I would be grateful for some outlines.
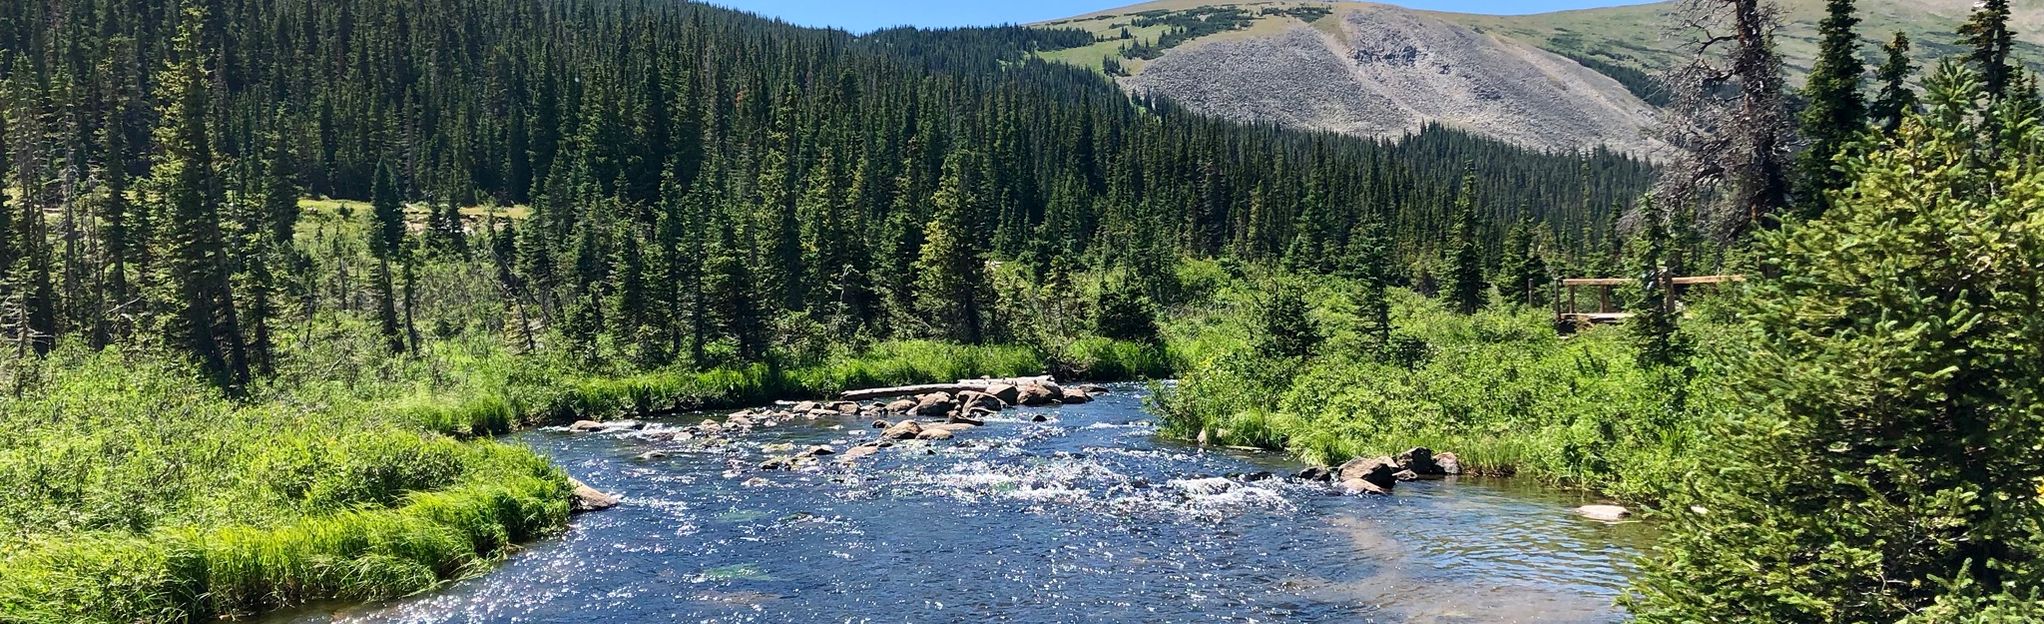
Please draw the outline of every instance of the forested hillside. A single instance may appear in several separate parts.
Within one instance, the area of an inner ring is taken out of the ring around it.
[[[480,258],[497,284],[470,290],[501,297],[507,337],[533,343],[547,326],[580,343],[613,336],[620,350],[650,362],[765,357],[768,322],[793,311],[851,336],[934,336],[980,343],[1004,331],[987,323],[982,258],[1024,262],[1037,277],[1084,268],[1167,266],[1178,254],[1338,264],[1360,223],[1384,222],[1400,262],[1434,256],[1462,170],[1474,166],[1491,241],[1521,215],[1538,216],[1579,244],[1599,239],[1617,206],[1642,189],[1647,167],[1610,154],[1554,155],[1526,152],[1439,129],[1402,145],[1210,122],[1160,104],[1133,103],[1093,73],[1023,59],[1025,52],[1089,42],[1077,32],[1006,29],[929,33],[899,30],[859,39],[681,2],[515,2],[50,0],[0,6],[9,164],[7,337],[38,352],[72,335],[97,345],[158,336],[193,355],[224,385],[238,385],[267,368],[285,320],[339,307],[378,317],[395,348],[417,348],[422,310],[446,294],[419,285],[420,267],[445,258]],[[308,244],[306,196],[370,202],[369,269]]]

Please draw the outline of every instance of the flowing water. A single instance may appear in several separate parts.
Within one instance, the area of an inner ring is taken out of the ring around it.
[[[654,440],[643,431],[584,435],[541,430],[516,436],[590,484],[626,499],[617,509],[577,517],[565,536],[533,545],[490,574],[435,593],[383,605],[305,611],[272,619],[281,623],[912,622],[1617,622],[1625,618],[1614,605],[1637,550],[1653,536],[1643,524],[1606,525],[1575,517],[1569,509],[1586,501],[1524,482],[1464,478],[1402,484],[1391,497],[1335,496],[1321,483],[1215,478],[1264,471],[1287,474],[1299,466],[1275,455],[1204,450],[1158,439],[1137,386],[1116,386],[1114,393],[1088,405],[1013,410],[950,441],[901,443],[846,469],[831,461],[809,471],[758,472],[762,444],[846,445],[873,438],[877,432],[855,421],[781,424],[716,448]],[[655,448],[672,455],[643,461],[634,457]]]

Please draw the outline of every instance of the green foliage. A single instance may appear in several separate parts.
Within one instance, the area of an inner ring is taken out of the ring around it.
[[[1623,332],[1600,328],[1564,341],[1550,328],[1551,318],[1541,312],[1492,310],[1471,316],[1454,313],[1440,302],[1395,290],[1398,357],[1366,357],[1365,321],[1347,312],[1344,302],[1355,285],[1338,281],[1321,285],[1306,297],[1332,330],[1319,356],[1295,365],[1259,353],[1248,336],[1232,342],[1209,339],[1208,347],[1189,356],[1178,385],[1158,395],[1165,434],[1193,438],[1204,432],[1211,443],[1287,450],[1309,461],[1332,464],[1357,456],[1387,455],[1418,445],[1457,453],[1466,467],[1487,474],[1517,474],[1648,499],[1668,483],[1667,463],[1685,447],[1688,431],[1659,390],[1671,381],[1635,365],[1635,354]],[[1204,332],[1252,336],[1262,330],[1254,316],[1223,311],[1216,319],[1198,321]]]
[[[1884,45],[1882,49],[1887,58],[1876,71],[1876,80],[1880,86],[1879,90],[1869,109],[1869,116],[1882,135],[1892,135],[1899,130],[1907,116],[1917,112],[1918,100],[1915,92],[1908,84],[1916,68],[1909,55],[1912,44],[1906,33],[1896,32],[1890,43]]]
[[[1861,21],[1855,13],[1855,0],[1828,0],[1826,17],[1820,27],[1821,42],[1818,56],[1802,93],[1805,105],[1801,113],[1800,130],[1808,145],[1798,157],[1799,179],[1797,183],[1802,207],[1800,213],[1806,218],[1820,215],[1829,205],[1831,194],[1849,182],[1836,162],[1841,152],[1854,143],[1867,128],[1867,107],[1859,88],[1865,69],[1859,50],[1859,39],[1854,29]]]
[[[1488,285],[1484,278],[1484,257],[1478,230],[1476,176],[1473,169],[1465,177],[1455,203],[1451,239],[1449,243],[1448,298],[1461,313],[1472,314],[1487,304]]]
[[[1094,305],[1093,334],[1113,340],[1146,343],[1155,343],[1160,339],[1156,309],[1148,297],[1124,282],[1115,282],[1107,285],[1100,289]]]
[[[1255,311],[1258,332],[1255,336],[1256,351],[1261,357],[1277,360],[1303,360],[1313,357],[1324,339],[1317,322],[1310,316],[1310,306],[1304,297],[1303,286],[1289,280],[1279,280],[1271,284]]]
[[[1781,277],[1761,281],[1745,299],[1739,340],[1718,352],[1726,398],[1709,411],[1711,426],[1683,479],[1669,531],[1636,587],[1633,610],[1643,622],[1856,622],[2035,621],[2039,586],[2044,586],[2043,463],[2044,404],[2035,388],[2044,368],[2038,350],[2044,331],[2044,247],[2044,174],[2037,165],[2043,139],[2032,126],[2018,141],[2000,146],[1979,142],[1973,105],[1969,80],[1950,81],[1946,71],[1932,84],[1929,117],[1905,122],[1898,138],[1854,165],[1855,180],[1826,217],[1761,238],[1757,252]],[[1990,149],[2010,157],[1985,161]]]

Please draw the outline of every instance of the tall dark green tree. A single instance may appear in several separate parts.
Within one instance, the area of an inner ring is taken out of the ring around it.
[[[373,257],[378,263],[375,276],[376,302],[379,326],[391,352],[403,352],[407,344],[399,314],[393,265],[405,261],[407,231],[402,200],[391,166],[386,160],[377,167],[372,195],[372,208],[370,216],[369,249]]]
[[[1801,114],[1800,129],[1807,144],[1798,158],[1800,215],[1807,218],[1819,215],[1830,205],[1829,194],[1845,186],[1847,181],[1837,162],[1838,157],[1864,133],[1867,127],[1867,108],[1860,89],[1865,67],[1860,57],[1856,27],[1861,21],[1856,12],[1854,0],[1830,0],[1827,5],[1827,16],[1819,25],[1819,52],[1803,91],[1805,106]]]
[[[155,163],[151,183],[157,191],[163,217],[154,246],[162,250],[161,275],[156,281],[163,288],[158,298],[164,312],[162,334],[172,346],[191,357],[208,378],[223,386],[238,387],[249,381],[251,374],[231,283],[232,263],[221,220],[224,198],[210,132],[211,92],[207,62],[214,56],[201,31],[207,15],[203,9],[191,6],[183,12],[174,46],[176,58],[159,79],[166,103],[155,140],[162,150]]]
[[[982,207],[979,153],[961,149],[946,156],[941,177],[933,202],[935,211],[924,230],[924,243],[915,268],[917,275],[917,309],[932,334],[975,345],[986,340],[985,316],[992,308],[984,238],[974,226],[977,211]]]
[[[1641,203],[1640,232],[1632,244],[1634,273],[1638,281],[1627,293],[1628,304],[1634,315],[1627,322],[1627,327],[1634,340],[1638,362],[1645,367],[1676,367],[1687,361],[1689,351],[1685,337],[1680,333],[1678,310],[1674,307],[1675,295],[1672,289],[1674,238],[1671,234],[1667,211],[1649,197]]]
[[[2018,70],[2011,62],[2014,46],[2014,34],[2010,26],[2011,13],[2009,0],[1982,0],[1969,20],[1959,28],[1960,44],[1971,48],[1966,57],[1974,70],[1980,75],[1982,91],[1994,102],[2009,95],[2011,86],[2018,77]]]
[[[1874,126],[1884,135],[1891,135],[1899,130],[1904,119],[1910,114],[1916,112],[1918,105],[1917,95],[1908,82],[1917,69],[1910,56],[1911,43],[1906,33],[1897,31],[1890,43],[1883,46],[1885,60],[1876,71],[1876,80],[1880,86],[1879,90],[1869,109],[1869,114]]]
[[[1471,314],[1486,306],[1488,286],[1484,278],[1484,265],[1477,211],[1477,178],[1473,169],[1465,175],[1454,205],[1452,236],[1448,243],[1449,256],[1447,297],[1452,307],[1464,314]]]

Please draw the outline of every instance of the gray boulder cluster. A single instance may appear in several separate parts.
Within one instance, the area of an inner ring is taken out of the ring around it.
[[[774,455],[757,466],[763,470],[791,470],[821,463],[826,456],[833,456],[838,464],[850,464],[906,441],[942,442],[983,425],[989,417],[1014,407],[1087,403],[1108,389],[1094,385],[1066,388],[1053,382],[1046,381],[1024,385],[990,384],[985,389],[956,392],[931,392],[913,397],[862,404],[846,401],[827,404],[804,402],[794,404],[789,411],[793,413],[853,415],[872,419],[871,428],[880,432],[876,438],[847,448],[841,452],[827,446],[815,446],[795,454],[792,447],[763,449]],[[1032,420],[1043,421],[1049,416],[1038,413]]]
[[[1345,493],[1387,495],[1391,494],[1399,482],[1463,474],[1456,454],[1444,452],[1438,453],[1424,447],[1418,447],[1394,457],[1356,458],[1334,468],[1319,466],[1306,468],[1293,476],[1298,479],[1331,483]]]

